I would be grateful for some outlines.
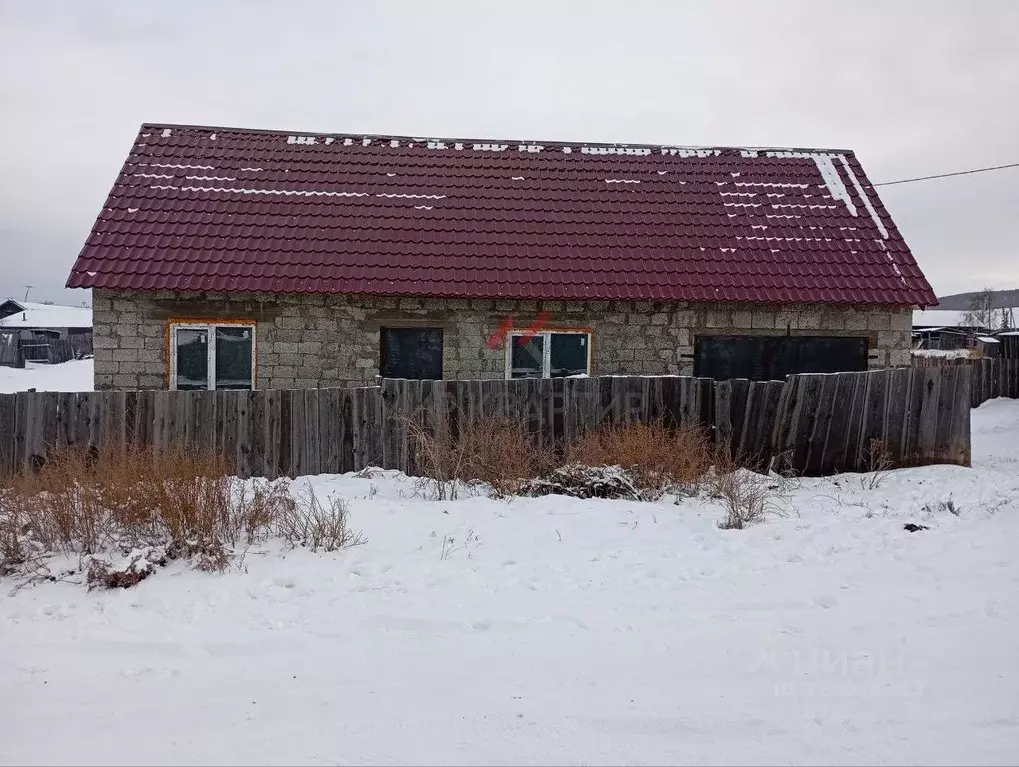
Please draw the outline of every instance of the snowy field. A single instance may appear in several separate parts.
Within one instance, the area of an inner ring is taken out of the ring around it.
[[[249,553],[240,569],[214,576],[170,567],[130,590],[92,593],[64,582],[0,594],[0,761],[5,764],[349,764],[529,764],[842,763],[1015,764],[1019,751],[1019,401],[994,400],[974,411],[974,468],[931,467],[893,472],[874,490],[858,475],[789,483],[783,515],[739,532],[715,527],[722,510],[708,500],[650,503],[553,499],[427,501],[412,497],[412,480],[389,472],[372,477],[322,476],[310,479],[317,491],[351,497],[355,523],[369,538],[361,547],[330,555]],[[930,527],[914,534],[902,529],[908,521]]]
[[[94,386],[93,377],[93,359],[86,359],[50,365],[28,363],[28,367],[21,369],[0,366],[0,393],[11,393],[34,388],[38,391],[56,391],[65,392],[92,391]]]

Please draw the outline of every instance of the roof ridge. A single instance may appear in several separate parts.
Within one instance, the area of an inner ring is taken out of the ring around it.
[[[570,147],[575,148],[590,147],[654,148],[659,149],[757,151],[829,153],[855,154],[854,150],[846,148],[787,146],[720,145],[689,145],[660,142],[627,142],[575,141],[481,137],[438,136],[425,134],[405,135],[370,133],[351,133],[318,131],[250,128],[177,123],[147,122],[141,125],[140,130],[178,129],[216,132],[220,131],[247,134],[329,137],[343,139],[368,139],[384,141],[486,143],[497,143]]]

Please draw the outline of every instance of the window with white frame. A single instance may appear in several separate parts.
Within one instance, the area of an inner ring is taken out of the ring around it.
[[[586,375],[590,372],[591,354],[590,333],[583,331],[550,331],[534,332],[523,331],[510,333],[506,347],[506,378],[550,378]]]
[[[253,390],[254,335],[255,331],[254,324],[230,323],[226,324],[190,323],[177,323],[170,326],[171,379],[169,388],[180,390]]]

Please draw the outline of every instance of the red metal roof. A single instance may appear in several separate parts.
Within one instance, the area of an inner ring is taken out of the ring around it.
[[[68,280],[68,287],[336,293],[452,297],[877,303],[926,306],[937,300],[852,152],[840,150],[786,150],[618,145],[309,134],[169,125],[144,125]]]

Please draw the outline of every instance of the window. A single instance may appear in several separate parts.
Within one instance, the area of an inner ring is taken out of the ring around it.
[[[695,375],[722,380],[740,378],[755,380],[783,380],[787,375],[799,373],[825,373],[866,370],[868,358],[868,339],[864,337],[748,336],[698,336],[695,343]]]
[[[171,388],[179,390],[253,390],[254,324],[177,324],[171,325]]]
[[[590,334],[585,331],[564,331],[532,333],[526,332],[510,333],[507,346],[506,378],[549,378],[587,375],[590,370]]]
[[[441,379],[443,370],[443,328],[390,328],[382,327],[380,335],[380,376],[387,378],[426,379]]]

